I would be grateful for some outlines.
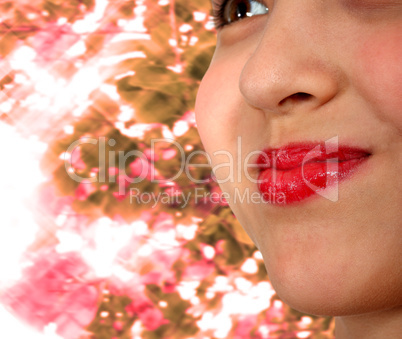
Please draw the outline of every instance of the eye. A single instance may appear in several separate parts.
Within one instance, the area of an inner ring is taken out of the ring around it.
[[[267,14],[269,10],[262,2],[254,0],[225,0],[222,4],[218,5],[218,9],[215,14],[216,27],[219,28],[242,19],[250,17],[257,15],[262,15]]]

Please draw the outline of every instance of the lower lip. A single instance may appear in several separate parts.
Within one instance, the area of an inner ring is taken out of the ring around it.
[[[269,168],[261,172],[258,179],[260,192],[265,202],[280,205],[286,205],[302,201],[313,195],[320,195],[321,192],[328,187],[333,187],[338,183],[350,177],[353,172],[369,158],[367,157],[332,163],[326,162],[315,162],[307,163],[302,166],[287,170],[281,170]]]

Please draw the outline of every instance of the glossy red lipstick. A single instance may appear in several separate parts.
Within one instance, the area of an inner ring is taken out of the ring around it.
[[[272,196],[275,195],[275,202],[283,204],[289,204],[301,201],[315,194],[325,197],[329,188],[333,188],[341,180],[348,178],[371,154],[367,151],[354,147],[344,146],[340,146],[323,142],[319,144],[315,143],[292,144],[282,148],[272,148],[262,151],[257,160],[257,165],[259,169],[258,186],[265,202],[272,202]]]

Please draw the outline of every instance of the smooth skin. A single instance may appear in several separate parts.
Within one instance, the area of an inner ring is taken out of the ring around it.
[[[402,0],[277,0],[261,2],[270,9],[268,14],[257,15],[234,22],[218,30],[217,47],[211,64],[200,86],[196,104],[197,123],[202,140],[223,191],[231,196],[230,205],[234,213],[262,253],[269,277],[279,296],[292,307],[306,313],[336,316],[336,339],[357,338],[400,338],[402,334]],[[258,193],[256,169],[251,168],[247,177],[243,168],[244,162],[252,163],[254,158],[246,159],[247,154],[271,147],[281,147],[293,142],[324,141],[336,136],[340,139],[338,144],[359,147],[370,151],[372,155],[350,178],[339,183],[339,199],[335,202],[316,195],[299,203],[288,205],[260,203],[251,200],[233,201],[236,193]],[[233,169],[228,166],[226,151],[233,156]],[[241,155],[237,145],[241,139]]]

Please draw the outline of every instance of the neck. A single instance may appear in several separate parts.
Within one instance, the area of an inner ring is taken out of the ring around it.
[[[363,338],[367,339],[398,338],[402,332],[402,306],[378,312],[351,316],[341,316],[335,318],[335,329],[336,339],[350,339]]]

